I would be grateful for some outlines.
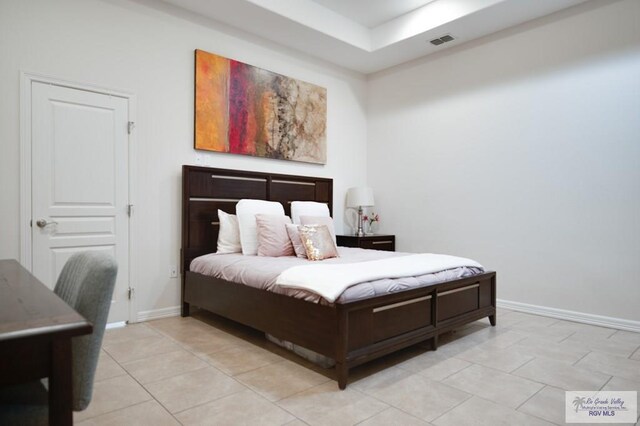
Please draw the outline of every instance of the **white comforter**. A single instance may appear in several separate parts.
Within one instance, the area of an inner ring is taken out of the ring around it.
[[[480,264],[470,259],[446,255],[425,253],[350,264],[325,264],[294,266],[281,273],[276,280],[276,284],[283,287],[295,288],[307,290],[320,295],[330,302],[334,302],[348,287],[364,282],[387,278],[397,278],[422,275],[460,267],[474,267],[483,268]]]

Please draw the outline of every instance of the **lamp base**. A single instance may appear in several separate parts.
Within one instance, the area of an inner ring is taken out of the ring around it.
[[[355,235],[359,237],[363,237],[365,234],[363,228],[363,207],[359,205],[358,212],[358,228],[355,234]]]

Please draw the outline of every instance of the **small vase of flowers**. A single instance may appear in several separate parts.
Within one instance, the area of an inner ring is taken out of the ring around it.
[[[363,219],[365,226],[365,234],[367,235],[371,235],[373,234],[373,230],[374,224],[378,223],[380,219],[378,214],[372,213],[364,216]]]

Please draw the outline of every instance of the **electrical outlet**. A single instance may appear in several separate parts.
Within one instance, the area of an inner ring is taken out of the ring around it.
[[[177,278],[178,274],[177,267],[175,266],[170,266],[170,278]]]

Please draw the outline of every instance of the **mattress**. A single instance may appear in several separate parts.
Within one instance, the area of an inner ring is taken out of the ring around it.
[[[331,304],[320,296],[316,294],[305,290],[281,287],[276,284],[277,277],[287,269],[295,266],[319,263],[296,257],[278,257],[248,256],[240,254],[220,254],[212,253],[194,259],[189,266],[191,271],[221,279],[302,299],[311,302],[325,304]],[[473,267],[460,267],[434,273],[411,277],[381,279],[357,284],[346,289],[336,301],[340,304],[357,300],[439,283],[482,273],[484,269]],[[411,253],[382,251],[356,248],[338,247],[339,257],[323,260],[321,264],[337,264],[364,262],[398,256],[407,256]]]

